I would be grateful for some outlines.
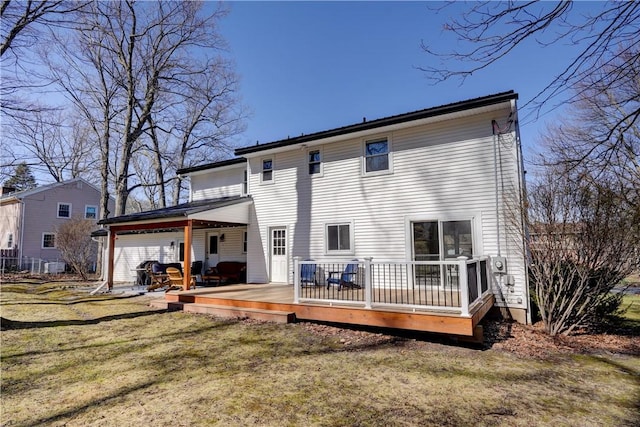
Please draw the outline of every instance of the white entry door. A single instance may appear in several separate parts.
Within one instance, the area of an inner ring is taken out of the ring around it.
[[[270,262],[271,266],[270,271],[270,281],[273,282],[286,283],[288,280],[287,257],[287,232],[285,227],[275,227],[270,229],[270,236],[271,258]]]
[[[205,250],[205,269],[212,268],[218,264],[219,260],[219,232],[207,232],[207,238]]]

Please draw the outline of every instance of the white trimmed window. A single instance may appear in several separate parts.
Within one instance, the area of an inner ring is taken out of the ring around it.
[[[69,203],[58,203],[57,210],[57,217],[60,218],[69,218],[71,217],[72,209],[72,205]]]
[[[392,171],[391,164],[391,143],[389,138],[385,137],[371,140],[364,141],[364,174],[388,173]]]
[[[55,234],[46,232],[42,234],[42,248],[44,249],[55,248]]]
[[[325,229],[326,252],[329,254],[351,254],[354,252],[353,241],[353,224],[349,222],[343,223],[326,224]]]
[[[268,158],[266,159],[262,159],[262,163],[261,180],[264,184],[264,182],[272,183],[273,181],[273,163],[274,163],[272,158]]]
[[[243,172],[242,194],[243,195],[247,195],[248,193],[248,172],[246,168],[245,168]]]
[[[309,175],[316,176],[322,176],[322,153],[320,149],[313,149],[308,151],[307,157],[308,161],[308,171]]]
[[[6,248],[11,249],[13,248],[14,242],[14,238],[13,233],[9,233],[8,235]]]
[[[243,233],[243,248],[242,252],[245,253],[247,253],[248,245],[248,233],[249,232],[245,231]]]
[[[98,209],[97,206],[87,205],[85,207],[85,219],[97,219],[97,213]]]

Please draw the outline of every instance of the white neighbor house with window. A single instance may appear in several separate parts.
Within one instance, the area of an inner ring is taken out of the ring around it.
[[[528,291],[522,222],[513,217],[513,206],[520,204],[524,193],[523,166],[517,121],[516,93],[511,91],[356,124],[293,138],[236,149],[237,158],[184,169],[178,173],[190,179],[190,201],[173,207],[112,218],[101,222],[112,232],[111,281],[131,281],[137,265],[146,260],[165,262],[203,261],[205,269],[223,261],[247,262],[246,283],[293,283],[296,260],[312,259],[316,262],[342,262],[352,260],[386,263],[448,262],[465,256],[470,260],[481,260],[489,278],[489,291],[495,295],[495,304],[508,309],[515,319],[525,322],[529,317]],[[189,242],[188,259],[185,259],[185,241]]]
[[[99,217],[100,190],[87,181],[80,178],[36,187],[28,190],[12,192],[5,188],[0,199],[0,242],[3,256],[21,259],[33,259],[52,262],[61,261],[61,256],[56,246],[56,238],[55,231],[56,227],[73,217],[78,216],[82,218],[98,221]],[[109,209],[113,209],[113,201],[111,200]]]

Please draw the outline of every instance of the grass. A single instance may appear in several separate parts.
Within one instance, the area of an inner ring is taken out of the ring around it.
[[[337,337],[320,335],[300,326],[227,320],[178,312],[169,313],[150,311],[146,297],[119,298],[112,296],[93,297],[58,284],[2,284],[0,300],[4,325],[1,334],[1,425],[6,426],[59,425],[74,426],[185,425],[264,426],[433,426],[638,425],[640,402],[640,358],[609,355],[577,356],[555,355],[546,360],[529,360],[489,349],[485,351],[400,338],[381,345],[346,348]]]
[[[624,319],[628,322],[636,322],[640,327],[640,295],[624,295],[622,302],[621,307],[624,311]]]

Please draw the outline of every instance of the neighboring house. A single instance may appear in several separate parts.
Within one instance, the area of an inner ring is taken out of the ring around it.
[[[112,218],[101,222],[111,229],[110,257],[106,257],[111,282],[132,280],[137,265],[146,260],[189,263],[200,259],[207,266],[214,266],[221,261],[240,261],[247,262],[247,283],[294,283],[294,257],[332,262],[355,259],[393,263],[429,261],[444,263],[462,257],[490,259],[491,285],[497,305],[508,308],[516,319],[524,322],[529,316],[528,294],[522,221],[511,219],[512,207],[520,204],[524,185],[516,106],[517,95],[512,91],[342,127],[284,140],[236,149],[236,159],[183,169],[179,173],[190,178],[190,202],[169,208]]]
[[[60,252],[56,247],[55,227],[76,216],[97,221],[100,217],[99,207],[100,203],[100,190],[85,180],[77,178],[70,180],[36,187],[32,189],[4,194],[0,198],[0,242],[5,256],[11,255],[20,260],[31,259],[42,260],[46,262],[62,261]]]

